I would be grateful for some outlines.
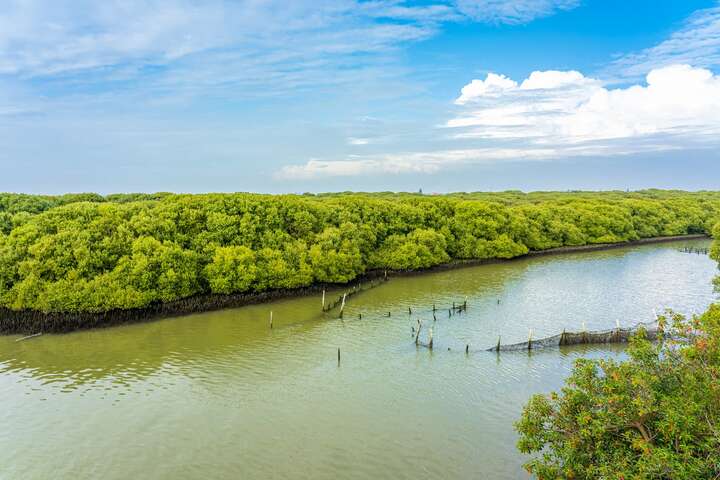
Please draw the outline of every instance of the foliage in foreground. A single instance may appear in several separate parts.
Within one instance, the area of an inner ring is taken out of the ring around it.
[[[633,340],[629,348],[629,361],[578,359],[574,370],[561,392],[549,396],[536,395],[528,403],[516,427],[520,434],[519,450],[534,456],[526,465],[527,470],[541,479],[656,479],[679,480],[720,478],[720,305],[714,305],[701,317],[688,321],[680,316],[673,317],[674,329],[679,333],[676,340],[652,344],[640,336]]]
[[[688,320],[678,314],[672,317],[671,339],[653,344],[640,335],[632,340],[628,350],[629,359],[625,361],[579,359],[562,392],[533,396],[515,427],[521,435],[517,448],[533,457],[525,464],[527,471],[542,480],[557,479],[648,479],[687,480],[720,478],[720,304],[715,304],[702,316]],[[720,227],[719,223],[712,231],[716,239],[711,250],[711,257],[720,262]],[[667,321],[663,317],[660,324],[668,328]]]
[[[203,293],[230,294],[307,286],[316,282],[345,283],[370,269],[416,270],[458,259],[512,258],[531,251],[566,246],[629,241],[656,236],[708,233],[720,213],[720,192],[642,191],[638,192],[604,192],[474,193],[433,196],[406,194],[258,195],[248,194],[220,194],[192,195],[154,194],[37,196],[0,193],[0,307],[48,312],[95,312],[142,307],[158,302],[167,302]]]

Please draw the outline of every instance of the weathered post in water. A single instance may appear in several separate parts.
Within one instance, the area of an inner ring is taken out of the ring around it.
[[[433,348],[433,329],[431,326],[429,329],[429,341],[428,346],[431,351]]]
[[[419,345],[419,337],[421,330],[422,324],[419,319],[418,322],[418,327],[416,332],[415,341],[416,346]]]
[[[528,345],[528,350],[531,350],[532,348],[532,333],[533,333],[532,329],[529,330]]]
[[[501,345],[501,336],[499,336],[498,339],[497,344],[496,351],[499,353]]]
[[[273,313],[274,312],[270,311],[270,319],[269,323],[270,329],[273,329]]]
[[[337,358],[338,366],[340,366],[341,358],[340,348],[338,348],[337,351]]]
[[[342,319],[343,317],[344,308],[346,299],[347,293],[344,293],[342,299],[342,301],[340,309],[340,317],[338,318]]]
[[[322,310],[325,311],[325,303],[326,291],[327,290],[323,289],[322,294]]]

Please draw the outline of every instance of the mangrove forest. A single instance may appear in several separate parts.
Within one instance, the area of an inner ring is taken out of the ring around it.
[[[720,214],[720,193],[647,190],[638,192],[494,193],[467,193],[444,195],[394,194],[261,195],[257,194],[146,194],[37,196],[14,194],[0,194],[0,304],[6,311],[69,312],[103,312],[119,309],[134,309],[204,294],[251,293],[348,282],[371,270],[419,270],[459,260],[507,259],[552,248],[626,242],[655,237],[710,233]]]

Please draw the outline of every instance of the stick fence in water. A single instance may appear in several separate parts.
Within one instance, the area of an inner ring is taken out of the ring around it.
[[[656,340],[662,333],[656,323],[641,323],[629,328],[619,328],[597,331],[568,332],[564,331],[560,334],[540,339],[533,339],[531,334],[527,341],[519,343],[502,345],[499,341],[497,345],[487,349],[487,351],[523,351],[552,347],[571,345],[596,344],[627,343],[633,335],[637,334],[641,328],[645,330],[646,336],[649,340]]]

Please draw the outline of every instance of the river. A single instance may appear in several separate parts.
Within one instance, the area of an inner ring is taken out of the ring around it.
[[[700,240],[520,259],[515,261],[392,279],[384,285],[350,298],[341,321],[336,312],[322,314],[319,295],[100,330],[43,336],[16,343],[17,336],[0,337],[0,479],[92,478],[115,479],[139,478],[168,479],[231,478],[254,479],[312,479],[527,478],[521,466],[525,458],[514,449],[517,438],[512,426],[530,395],[560,388],[578,357],[624,357],[619,346],[553,348],[531,352],[485,352],[501,336],[504,344],[526,340],[531,328],[535,338],[568,330],[601,329],[653,320],[654,313],[669,307],[684,313],[702,312],[716,297],[710,283],[718,268],[707,256],[679,252],[683,245],[707,246],[709,241]],[[419,318],[425,325],[420,339],[425,340],[428,326],[433,326],[435,350],[415,347],[411,329]],[[447,307],[468,297],[468,311],[448,317]],[[433,323],[431,308],[434,303],[439,308]],[[274,329],[268,328],[271,309]]]

